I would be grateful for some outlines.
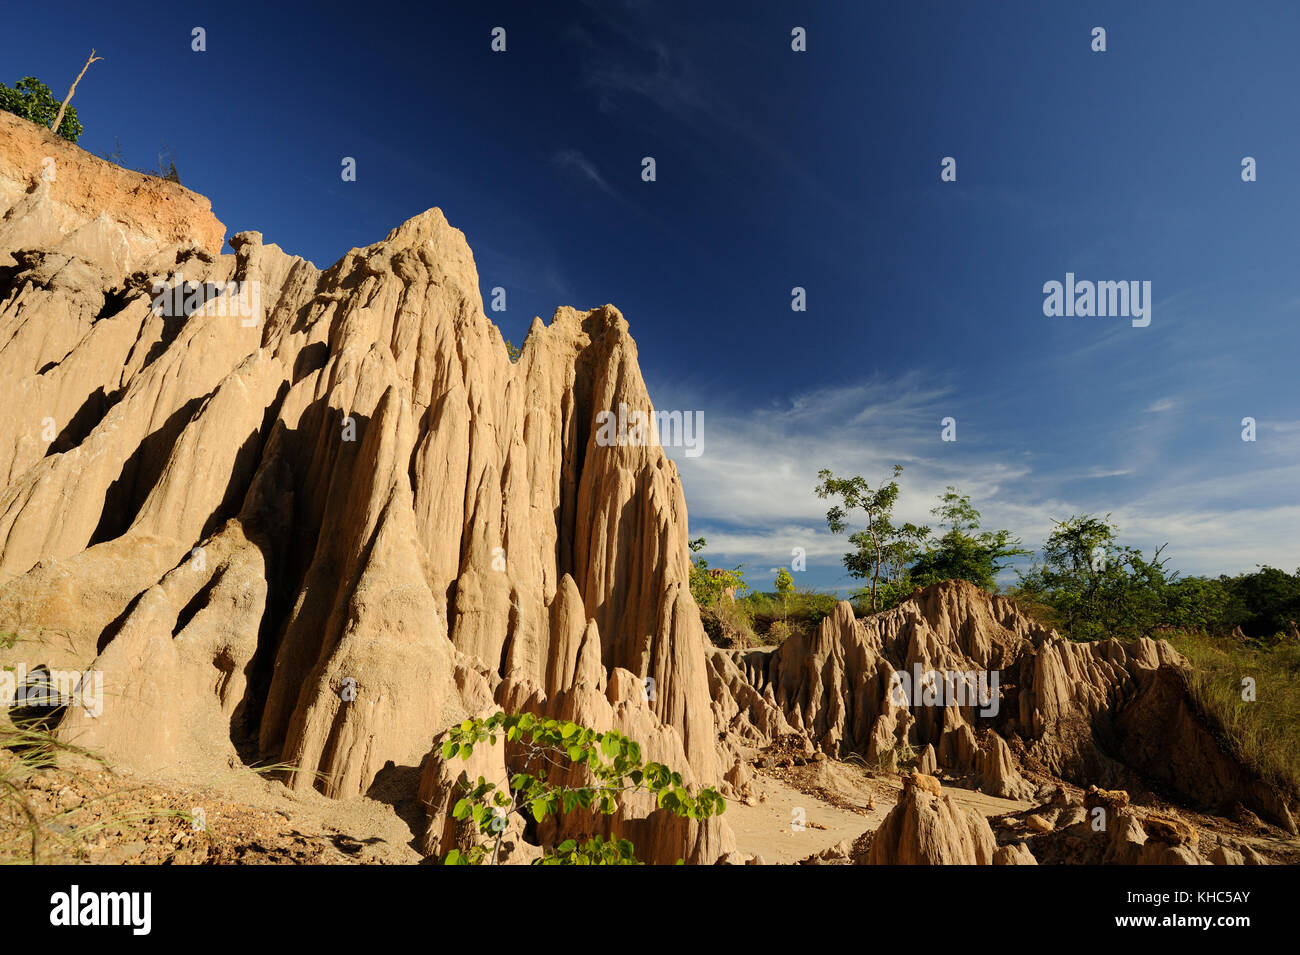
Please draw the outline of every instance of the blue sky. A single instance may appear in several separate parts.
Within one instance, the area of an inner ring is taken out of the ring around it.
[[[657,407],[704,412],[704,454],[674,454],[683,475],[694,535],[707,536],[712,564],[742,564],[760,588],[799,546],[809,555],[802,586],[850,587],[813,488],[819,467],[877,478],[904,464],[899,517],[920,520],[947,483],[971,495],[987,521],[1039,546],[1054,520],[1085,511],[1111,513],[1125,541],[1148,550],[1161,543],[1183,573],[1241,572],[1261,563],[1300,567],[1300,261],[1300,128],[1293,105],[1300,86],[1300,5],[1293,3],[679,3],[627,2],[422,4],[408,12],[376,3],[279,6],[11,3],[0,45],[0,82],[36,74],[61,96],[93,46],[101,56],[76,92],[85,148],[103,155],[120,139],[127,166],[153,166],[165,139],[185,185],[209,196],[229,235],[246,228],[323,266],[435,204],[470,238],[484,291],[505,287],[508,311],[490,314],[517,344],[534,315],[613,302],[627,315]],[[1151,281],[1154,301],[1150,327],[1134,329],[1126,319],[1045,317],[1043,285],[1073,272],[1079,279]],[[357,182],[340,181],[341,157],[356,157]],[[808,311],[791,312],[791,287],[807,289]],[[942,157],[957,159],[957,182],[940,182]],[[791,51],[792,27],[806,27],[808,52]],[[641,181],[642,157],[656,158],[657,182]],[[1258,441],[1240,440],[1244,416],[1258,421]],[[494,26],[506,28],[507,52],[490,51]],[[205,27],[207,52],[191,51],[192,27]],[[1257,159],[1258,181],[1241,181],[1244,156]],[[957,419],[957,441],[939,440],[945,416]],[[1093,27],[1106,28],[1107,52],[1091,51]]]

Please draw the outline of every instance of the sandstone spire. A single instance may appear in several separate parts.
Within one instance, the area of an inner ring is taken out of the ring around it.
[[[231,238],[235,254],[220,254],[224,230],[202,198],[176,185],[121,170],[4,113],[0,168],[0,330],[0,381],[15,412],[0,424],[0,613],[26,637],[13,651],[34,663],[93,665],[104,672],[108,702],[98,719],[70,712],[60,730],[129,765],[144,767],[258,756],[295,766],[289,782],[341,797],[364,793],[386,762],[419,766],[439,731],[501,695],[538,708],[561,708],[634,728],[700,782],[716,782],[723,771],[707,684],[705,635],[689,592],[686,511],[677,469],[658,446],[596,443],[596,414],[621,404],[652,412],[626,321],[615,307],[558,310],[549,324],[536,320],[516,363],[483,310],[472,254],[464,236],[433,208],[322,271],[247,232]],[[235,300],[203,299],[173,315],[154,299],[181,282],[256,289],[255,305],[233,315]],[[52,152],[59,166],[56,183],[41,182],[41,159]],[[666,857],[680,848],[647,831],[642,835]],[[614,703],[603,696],[615,671],[624,673]]]

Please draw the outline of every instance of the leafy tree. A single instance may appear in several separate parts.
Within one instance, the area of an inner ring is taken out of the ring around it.
[[[1266,638],[1288,631],[1290,621],[1300,621],[1300,569],[1293,575],[1276,568],[1264,566],[1257,571],[1234,578],[1224,578],[1230,597],[1225,620],[1228,629],[1239,625],[1249,637]]]
[[[989,591],[997,591],[996,578],[1012,557],[1029,554],[1007,530],[980,531],[981,516],[968,497],[950,485],[931,512],[948,531],[936,539],[930,527],[908,522],[896,527],[891,514],[898,495],[897,481],[873,489],[861,478],[838,479],[829,470],[823,470],[817,492],[820,497],[838,497],[844,502],[828,511],[827,520],[833,533],[844,530],[849,512],[857,508],[867,514],[867,528],[848,537],[856,549],[845,556],[844,562],[851,575],[871,582],[853,594],[872,612],[897,605],[919,587],[950,579],[966,579]],[[902,466],[894,467],[895,479],[902,473]]]
[[[486,718],[468,719],[450,730],[442,751],[444,760],[470,757],[476,745],[503,741],[516,747],[515,759],[520,768],[509,778],[509,793],[480,777],[472,784],[463,772],[459,782],[466,794],[453,807],[453,818],[471,821],[488,844],[449,852],[443,861],[448,865],[496,863],[511,814],[540,823],[548,817],[584,810],[607,815],[615,814],[621,794],[643,790],[655,796],[658,807],[683,818],[701,820],[725,812],[725,798],[708,786],[691,795],[679,774],[658,762],[643,763],[639,744],[614,729],[601,733],[568,721],[542,719],[530,713],[512,714],[501,712]],[[607,839],[597,834],[581,839],[565,839],[534,864],[639,864],[631,841]],[[554,784],[547,779],[549,767],[565,765],[585,767],[593,783],[576,787]]]
[[[775,578],[774,584],[777,595],[781,598],[787,598],[794,593],[794,581],[792,576],[786,568],[782,567],[778,572]]]
[[[965,579],[988,591],[997,591],[996,578],[1011,558],[1032,553],[1020,547],[1020,540],[1012,539],[1010,531],[980,532],[981,514],[971,503],[969,496],[962,495],[951,484],[931,512],[948,531],[933,545],[928,547],[910,570],[911,581],[917,586],[925,586],[942,580]]]
[[[703,556],[691,558],[691,564],[689,580],[691,592],[698,606],[702,608],[712,607],[720,600],[727,589],[733,589],[738,596],[749,588],[743,577],[743,564],[719,574],[712,573],[707,561]],[[693,553],[697,553],[703,549],[706,544],[706,538],[700,537],[690,542],[689,547]]]
[[[37,79],[29,76],[19,80],[12,89],[0,83],[0,109],[17,115],[48,128],[59,112],[61,103],[54,98],[49,88]],[[66,109],[56,134],[74,144],[84,129],[78,120],[75,107],[69,105]]]
[[[876,589],[875,608],[884,610],[896,606],[908,597],[920,585],[913,579],[912,568],[926,549],[931,532],[930,528],[908,522],[895,529],[883,547],[881,576]],[[851,595],[860,613],[873,613],[871,587],[866,586],[854,590]],[[846,557],[846,566],[850,562],[859,567],[869,566],[870,552],[864,554],[861,550],[856,554]]]
[[[1186,577],[1171,583],[1165,590],[1162,623],[1184,630],[1194,630],[1217,633],[1233,629],[1228,624],[1232,593],[1224,580],[1199,577]]]
[[[939,519],[940,526],[948,526],[950,533],[965,534],[979,530],[981,518],[979,511],[971,504],[969,495],[961,495],[954,486],[948,485],[938,504],[931,510],[931,514]]]
[[[781,616],[780,637],[788,636],[789,631],[788,624],[788,614],[791,600],[794,594],[794,579],[788,570],[782,566],[778,572],[774,581],[776,600]]]
[[[842,533],[848,526],[847,522],[853,510],[861,510],[866,516],[867,528],[849,535],[849,541],[857,549],[845,556],[844,563],[850,574],[861,579],[870,578],[871,610],[878,609],[877,593],[881,574],[886,565],[886,557],[892,544],[900,540],[901,532],[892,525],[891,516],[900,490],[896,479],[873,489],[863,477],[838,478],[827,468],[819,472],[820,482],[814,490],[819,498],[840,500],[827,511],[827,523],[832,533]],[[893,478],[900,476],[903,470],[901,464],[893,467]]]
[[[1248,637],[1257,641],[1271,642],[1272,638],[1289,633],[1291,621],[1300,620],[1300,569],[1294,575],[1272,567],[1264,566],[1257,571],[1232,577],[1224,575],[1217,578],[1195,577],[1181,578],[1166,588],[1163,622],[1179,629],[1201,631],[1212,634],[1227,634],[1238,628]]]
[[[1162,545],[1149,561],[1135,548],[1118,545],[1116,529],[1108,519],[1084,514],[1059,522],[1045,544],[1042,564],[1021,575],[1020,588],[1027,596],[1048,606],[1055,613],[1063,630],[1075,640],[1094,640],[1113,636],[1128,639],[1151,634],[1161,622],[1167,586],[1177,578],[1165,572],[1166,559],[1161,559]]]
[[[916,525],[909,522],[899,527],[882,552],[885,578],[893,590],[899,591],[905,595],[917,586],[913,581],[913,567],[930,545],[931,529],[923,525]],[[882,599],[882,606],[890,606],[890,601]]]

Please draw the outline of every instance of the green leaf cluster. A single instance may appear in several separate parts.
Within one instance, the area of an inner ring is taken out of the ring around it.
[[[504,741],[515,745],[524,756],[522,769],[510,775],[508,792],[481,777],[472,782],[462,773],[463,795],[453,807],[453,819],[470,822],[489,844],[451,851],[444,860],[444,864],[478,864],[496,859],[511,814],[540,823],[551,817],[583,810],[610,816],[616,812],[620,795],[641,790],[654,796],[658,807],[684,818],[700,820],[725,812],[725,798],[709,786],[691,794],[681,775],[661,763],[643,761],[640,744],[615,730],[600,732],[569,721],[542,718],[530,713],[510,714],[500,712],[485,718],[467,719],[449,730],[441,751],[444,760],[469,759],[476,746]],[[632,844],[624,840],[608,840],[595,834],[584,841],[567,840],[544,854],[538,864],[635,864]],[[584,768],[593,781],[587,785],[573,786],[551,783],[544,767],[557,766],[556,758]]]
[[[1013,596],[1075,640],[1091,640],[1113,636],[1127,639],[1155,634],[1163,628],[1219,635],[1237,633],[1266,648],[1291,639],[1300,614],[1300,569],[1293,574],[1268,566],[1238,576],[1182,577],[1167,569],[1162,546],[1148,559],[1139,549],[1118,543],[1118,530],[1107,517],[1082,514],[1057,522],[1043,549],[1042,560],[1021,576]]]
[[[1116,527],[1106,518],[1083,514],[1058,522],[1044,546],[1042,562],[1021,576],[1018,594],[1051,608],[1061,629],[1073,639],[1087,641],[1112,637],[1127,639],[1150,635],[1163,620],[1166,589],[1178,575],[1167,573],[1161,547],[1148,560],[1139,549],[1118,544]]]
[[[47,128],[57,115],[61,104],[53,95],[47,86],[34,77],[29,76],[19,80],[12,89],[0,83],[0,109],[15,114]],[[83,131],[74,106],[68,105],[56,134],[69,141],[75,143]]]
[[[792,575],[785,567],[779,569],[774,581],[775,591],[780,598],[785,600],[792,596],[794,592],[794,580]]]
[[[743,576],[743,565],[716,575],[711,573],[707,559],[701,556],[691,557],[691,564],[689,574],[689,584],[692,595],[698,607],[704,609],[716,607],[726,591],[731,588],[739,599],[750,589]],[[697,554],[706,544],[705,538],[701,537],[691,541],[689,545],[692,552]]]
[[[893,607],[916,589],[944,580],[965,579],[990,592],[998,589],[996,578],[1012,558],[1029,554],[1007,530],[980,531],[981,513],[954,487],[948,486],[931,512],[948,531],[937,537],[929,526],[894,522],[893,512],[900,490],[897,480],[904,468],[894,466],[894,480],[872,488],[861,475],[842,479],[825,469],[819,472],[821,482],[815,490],[819,497],[837,500],[827,513],[827,525],[834,534],[846,531],[853,511],[861,511],[868,526],[849,535],[848,540],[854,549],[844,556],[844,564],[851,576],[871,582],[857,593],[869,612]]]
[[[538,862],[539,865],[639,865],[633,845],[630,841],[623,839],[613,840],[597,835],[580,842],[573,839],[567,839],[560,843],[553,852]]]

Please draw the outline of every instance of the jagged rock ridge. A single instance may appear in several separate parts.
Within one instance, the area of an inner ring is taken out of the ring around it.
[[[965,581],[950,581],[921,590],[892,610],[859,620],[843,601],[808,640],[793,636],[775,650],[735,651],[716,649],[710,653],[711,691],[719,724],[737,739],[763,745],[787,733],[802,734],[830,756],[857,754],[886,765],[902,753],[917,752],[922,773],[938,769],[994,796],[1029,798],[1034,790],[1021,775],[1020,765],[1083,785],[1145,788],[1151,784],[1203,810],[1226,814],[1239,804],[1296,832],[1290,800],[1240,765],[1197,712],[1187,688],[1188,663],[1166,640],[1071,642],[1026,616],[1009,599],[989,595]],[[988,705],[973,691],[965,704],[951,695],[900,694],[893,675],[919,673],[988,675]]]
[[[594,416],[618,405],[652,411],[626,321],[615,307],[558,310],[548,325],[536,319],[516,363],[483,310],[473,258],[463,235],[433,208],[323,271],[246,231],[230,239],[234,254],[219,254],[223,229],[200,196],[96,159],[13,117],[6,117],[0,171],[6,204],[0,232],[0,378],[14,413],[0,426],[0,613],[31,638],[12,651],[36,664],[103,670],[108,703],[97,719],[70,708],[59,732],[139,769],[258,756],[298,767],[290,782],[342,797],[365,792],[385,765],[419,766],[444,726],[504,702],[620,722],[696,782],[717,782],[731,755],[716,740],[708,696],[704,633],[689,591],[686,511],[676,468],[657,445],[598,445]],[[156,315],[155,292],[181,274],[188,282],[256,288],[248,315],[231,300],[198,301],[188,316]],[[691,841],[693,862],[730,846],[716,821],[688,839],[641,838],[673,858]],[[56,155],[57,180],[42,179],[42,156]],[[99,214],[70,196],[104,195]]]
[[[457,766],[441,762],[436,739],[450,723],[504,706],[621,730],[693,781],[743,794],[749,770],[741,752],[793,734],[831,755],[883,760],[915,750],[922,766],[1002,796],[1026,797],[1025,765],[1078,781],[1121,786],[1138,770],[1200,805],[1241,803],[1288,825],[1289,805],[1224,754],[1189,707],[1178,656],[1166,642],[1071,644],[1025,617],[1010,603],[958,582],[927,589],[892,611],[861,621],[842,603],[811,639],[792,638],[777,651],[729,652],[709,647],[688,587],[687,515],[677,470],[657,446],[597,444],[595,414],[622,405],[651,410],[627,324],[616,308],[558,309],[548,325],[536,319],[515,364],[484,311],[466,238],[433,208],[323,271],[246,231],[229,239],[201,196],[96,159],[17,117],[0,114],[0,386],[11,412],[0,424],[0,623],[23,636],[0,660],[103,671],[106,702],[97,719],[70,708],[58,731],[127,765],[147,771],[278,759],[296,768],[287,782],[342,798],[367,792],[387,766],[418,767],[429,817],[422,848],[440,854],[466,837],[446,816]],[[713,862],[736,848],[724,820],[688,824],[637,800],[606,824],[653,861]],[[997,673],[997,712],[895,699],[891,680],[912,668]],[[158,314],[152,299],[181,273],[190,282],[257,288],[251,300],[201,294],[190,315]],[[971,851],[935,844],[915,858],[990,861],[989,841],[973,822]],[[475,751],[475,773],[502,778],[504,747]],[[909,788],[910,811],[939,809]],[[955,816],[934,832],[966,826]]]

